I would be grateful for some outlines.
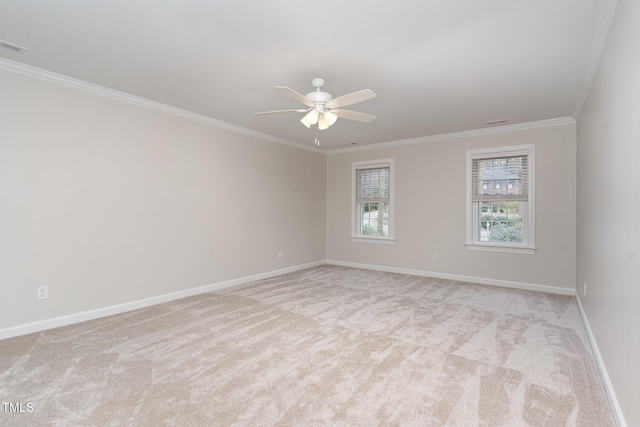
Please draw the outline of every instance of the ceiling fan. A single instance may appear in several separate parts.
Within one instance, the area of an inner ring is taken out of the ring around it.
[[[321,91],[325,81],[321,78],[314,78],[311,83],[317,89],[305,95],[304,96],[291,88],[284,86],[276,86],[274,87],[291,98],[309,107],[305,109],[296,109],[272,111],[253,113],[258,115],[295,112],[302,113],[307,113],[300,121],[308,128],[317,123],[317,130],[325,130],[335,123],[338,117],[350,120],[365,122],[371,122],[375,120],[375,116],[369,114],[348,110],[339,109],[342,107],[365,101],[377,96],[374,92],[369,89],[365,89],[338,97],[334,99],[329,93]]]

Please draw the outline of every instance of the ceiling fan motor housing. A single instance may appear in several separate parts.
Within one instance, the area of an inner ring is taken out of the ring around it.
[[[326,92],[318,91],[314,91],[316,92],[311,92],[305,95],[306,98],[310,101],[314,103],[325,103],[331,100],[332,98],[331,94],[330,94]]]
[[[331,100],[332,98],[331,94],[324,92],[320,90],[324,85],[324,79],[320,78],[314,78],[311,83],[316,89],[316,91],[306,94],[305,97],[310,101],[315,104],[317,110],[321,103],[322,105]]]

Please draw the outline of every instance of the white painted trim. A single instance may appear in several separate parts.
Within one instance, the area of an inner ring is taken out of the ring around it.
[[[361,146],[327,150],[327,155],[349,152],[362,151],[406,145],[434,142],[438,141],[472,137],[483,135],[489,135],[524,130],[574,124],[577,122],[571,117],[558,118],[532,122],[480,129],[428,136],[410,139],[371,144]]]
[[[578,293],[576,293],[576,298],[579,311],[587,333],[589,341],[591,345],[599,371],[613,411],[618,426],[622,427],[626,427],[627,425],[613,387],[605,365],[597,345],[595,337],[591,328],[585,311]]]
[[[600,58],[609,30],[617,5],[617,0],[605,0],[602,5],[596,26],[596,31],[592,45],[590,57],[574,110],[572,117],[576,120],[578,120],[587,97],[593,80],[595,75]]]
[[[157,102],[80,80],[6,59],[0,57],[0,70],[11,72],[79,90],[119,101],[154,110],[239,133],[260,139],[277,143],[300,149],[324,154],[325,150],[312,146],[259,132],[222,121]]]
[[[507,253],[524,254],[533,255],[538,248],[528,247],[505,246],[486,244],[475,244],[469,243],[465,245],[468,250],[475,251],[483,251],[490,252]]]
[[[108,88],[24,64],[4,58],[0,58],[0,69],[75,89],[162,112],[246,135],[296,148],[327,155],[347,152],[368,150],[405,145],[469,137],[481,135],[486,135],[577,123],[572,117],[567,117],[487,128],[421,137],[411,139],[392,141],[355,147],[328,150],[324,150],[304,143],[293,141],[245,128],[205,116]]]
[[[380,238],[372,237],[366,237],[362,236],[358,237],[356,236],[352,236],[350,237],[351,241],[358,243],[364,243],[385,244],[393,244],[395,243],[395,239]]]
[[[234,286],[240,285],[308,268],[324,265],[326,261],[322,260],[314,262],[244,277],[172,293],[129,302],[121,304],[54,318],[7,328],[0,329],[0,340],[50,329],[86,321],[148,307],[154,305]]]
[[[327,264],[332,265],[372,270],[418,276],[438,278],[485,285],[533,291],[572,296],[576,293],[574,289],[535,284],[477,277],[450,274],[410,269],[383,266],[331,260],[326,260]]]

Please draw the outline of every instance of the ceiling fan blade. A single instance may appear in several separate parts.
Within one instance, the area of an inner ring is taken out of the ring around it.
[[[365,101],[369,99],[373,98],[377,96],[374,92],[369,89],[365,89],[359,91],[344,95],[337,98],[331,100],[326,103],[327,108],[337,108]]]
[[[370,122],[374,121],[376,117],[372,115],[360,112],[353,111],[347,110],[330,110],[334,113],[340,118],[357,121],[370,123]]]
[[[294,90],[288,87],[284,86],[275,86],[275,88],[279,90],[287,96],[312,108],[313,104],[313,103],[306,98],[306,97]]]
[[[288,110],[281,110],[271,111],[252,113],[255,115],[275,114],[280,113],[286,113],[295,112],[300,113],[310,111],[307,109],[292,109]]]

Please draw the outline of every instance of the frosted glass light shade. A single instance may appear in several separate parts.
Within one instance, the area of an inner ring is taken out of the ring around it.
[[[332,126],[336,121],[338,117],[337,116],[337,115],[329,111],[328,111],[323,114],[324,118],[328,123],[329,126]]]
[[[330,127],[330,125],[328,121],[326,119],[324,115],[320,117],[318,121],[318,129],[320,130],[324,130]]]

